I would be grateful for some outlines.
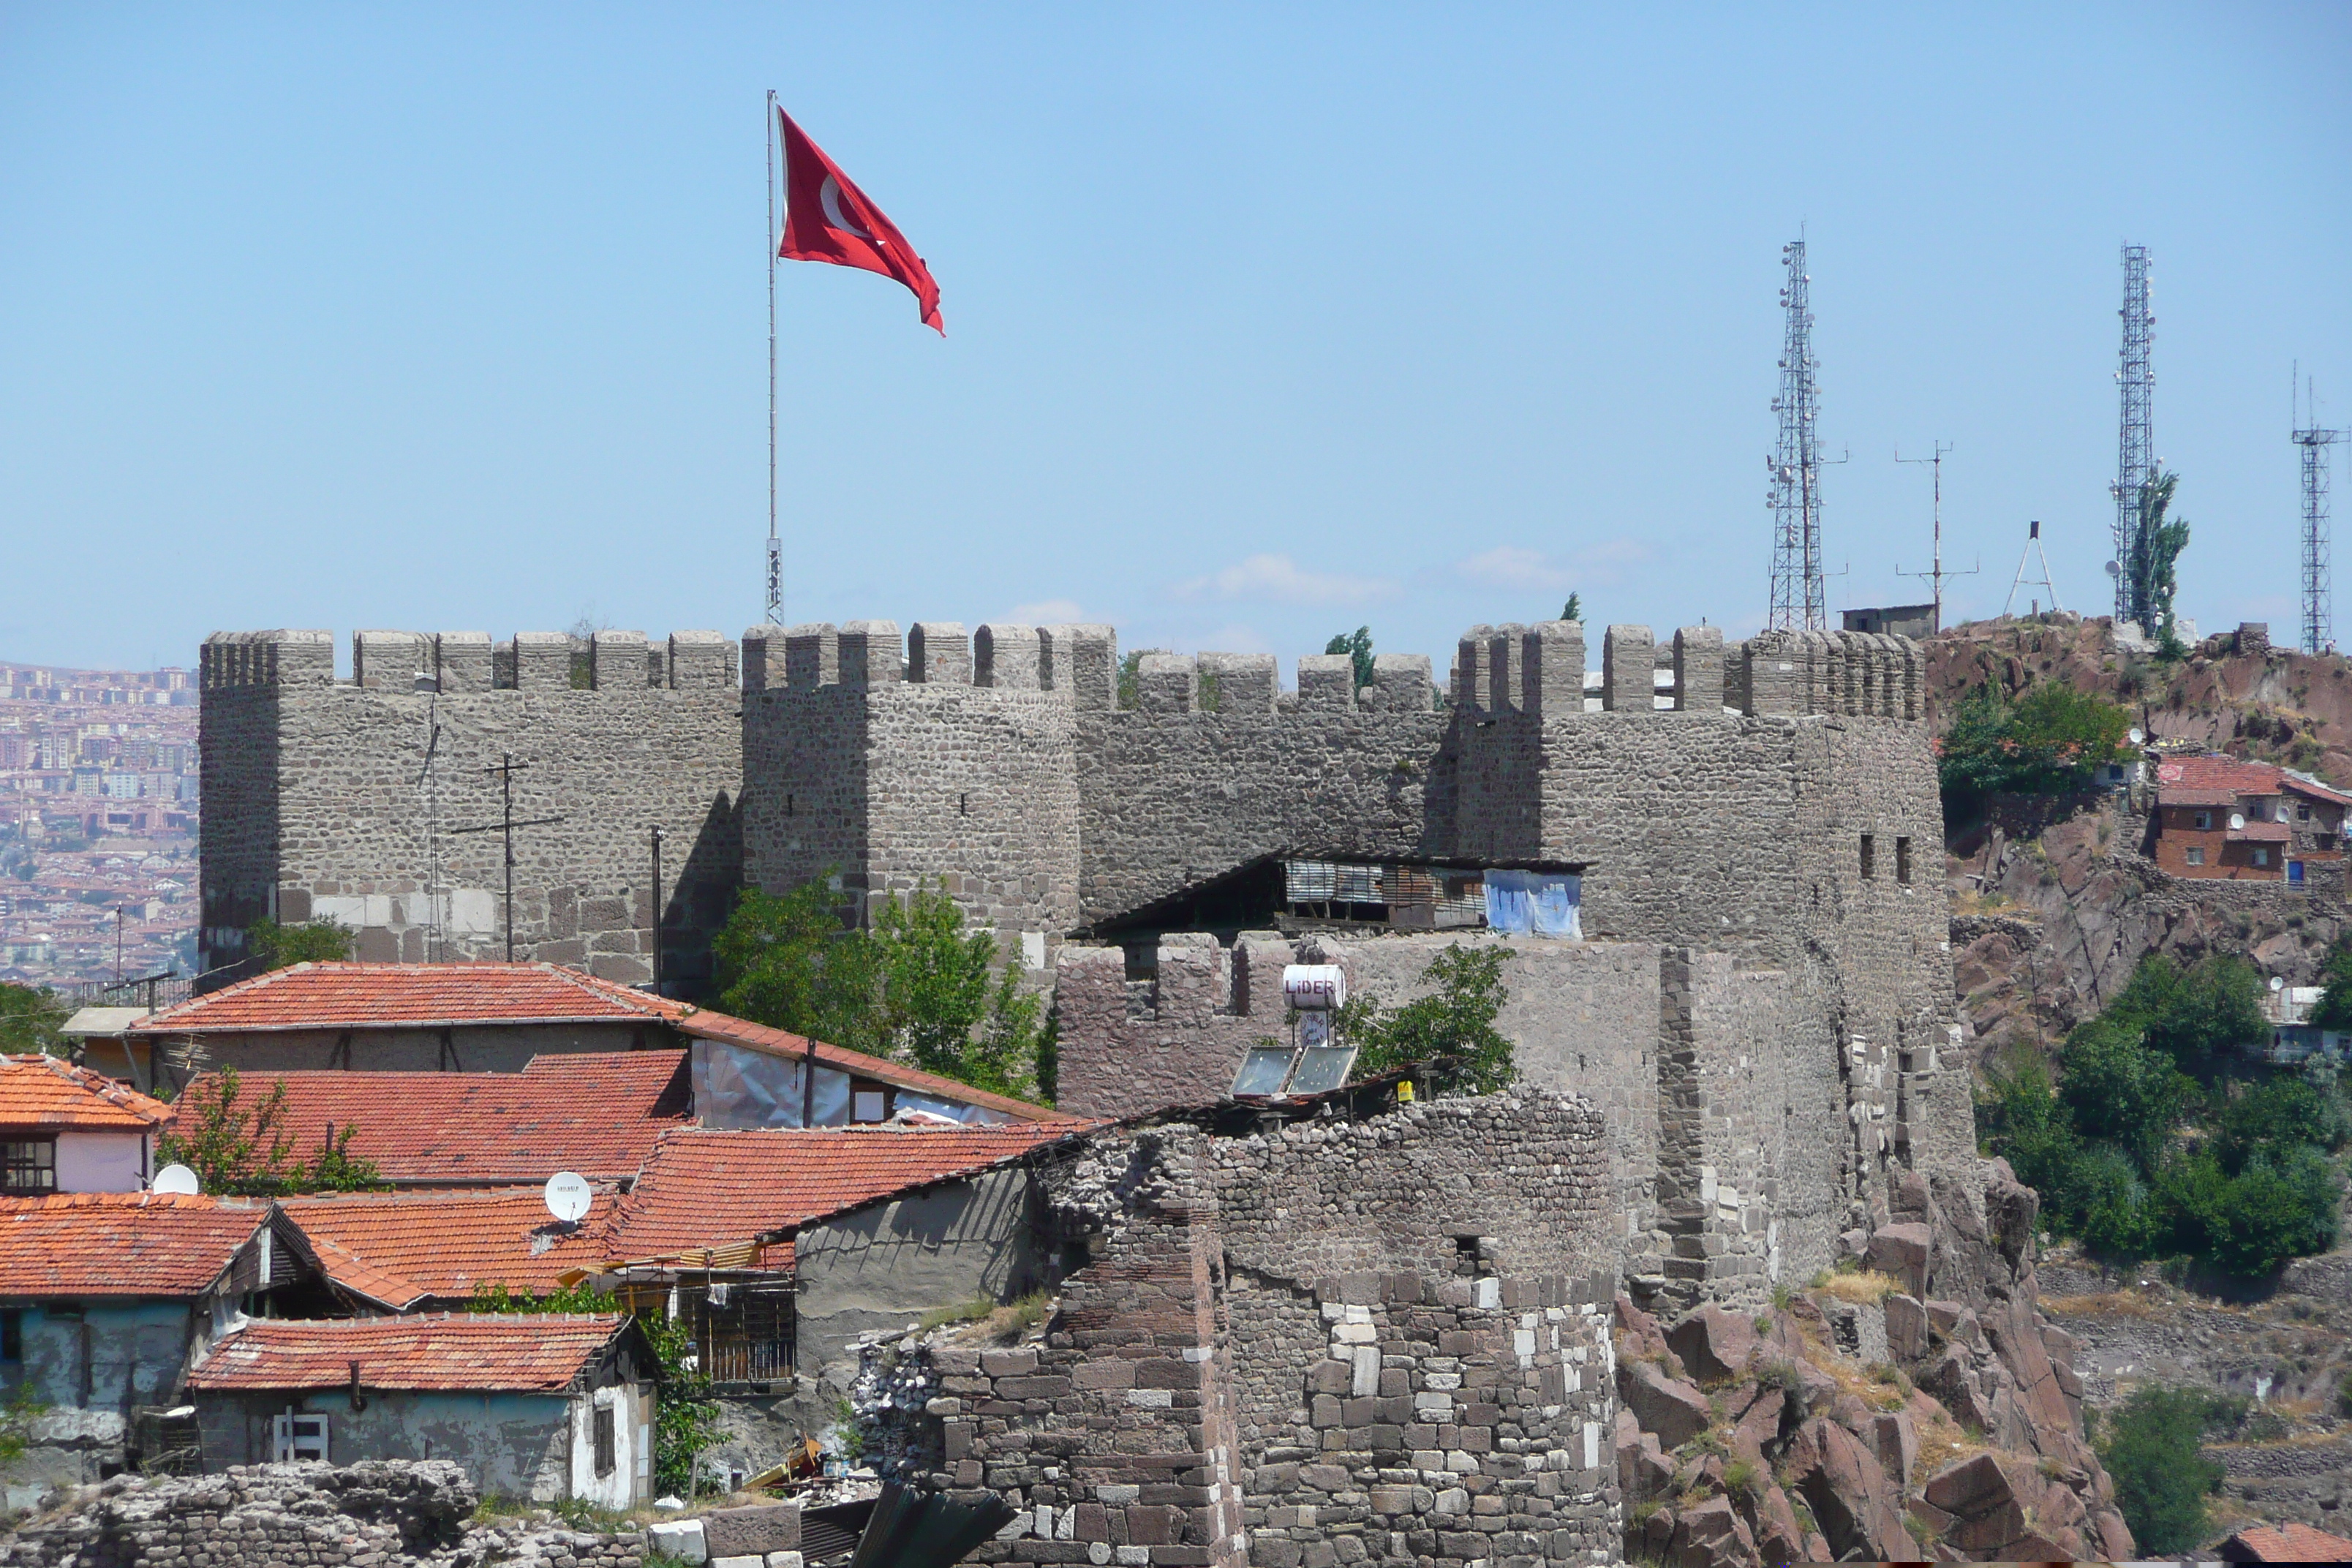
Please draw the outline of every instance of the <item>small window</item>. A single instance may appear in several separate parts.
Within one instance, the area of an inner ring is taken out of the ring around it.
[[[2296,816],[2298,820],[2309,821],[2312,816],[2311,807],[2307,805],[2298,805],[2296,808]]]
[[[2333,849],[2336,846],[2336,836],[2332,833],[2323,831],[2315,834],[2315,844],[2317,848],[2324,851]]]
[[[28,1139],[0,1142],[0,1191],[10,1193],[50,1193],[55,1191],[55,1139]]]
[[[2205,865],[2205,850],[2200,847],[2189,847],[2186,852],[2186,863],[2192,867]]]
[[[308,1460],[328,1461],[330,1458],[328,1416],[320,1415],[285,1414],[272,1416],[274,1459],[280,1463]]]
[[[612,1475],[616,1466],[615,1447],[615,1410],[611,1405],[601,1405],[594,1407],[593,1414],[593,1437],[594,1473],[600,1477]]]
[[[2256,847],[2252,852],[2252,864],[2258,868],[2267,868],[2271,863],[2270,851],[2267,847]]]
[[[0,1310],[0,1363],[21,1363],[23,1357],[23,1312],[19,1310]]]
[[[2210,830],[2212,824],[2212,818],[2210,811],[2198,811],[2194,817],[2194,826],[2200,830]]]
[[[853,1122],[870,1123],[887,1121],[892,1111],[892,1095],[888,1086],[868,1079],[853,1080],[851,1119]]]
[[[1860,875],[1863,879],[1872,879],[1874,876],[1874,841],[1873,834],[1862,834],[1860,837]]]

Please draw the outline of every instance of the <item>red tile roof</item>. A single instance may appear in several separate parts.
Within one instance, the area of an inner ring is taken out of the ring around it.
[[[185,1378],[191,1390],[300,1390],[348,1386],[355,1361],[361,1387],[378,1390],[566,1393],[625,1328],[621,1316],[433,1314],[344,1320],[257,1320],[221,1339]]]
[[[317,1250],[321,1267],[336,1284],[397,1311],[426,1300],[464,1300],[479,1282],[541,1293],[557,1288],[564,1273],[593,1268],[602,1258],[594,1237],[611,1214],[613,1195],[599,1190],[589,1215],[573,1229],[554,1223],[538,1187],[478,1192],[318,1196],[283,1200],[284,1211]]]
[[[374,1162],[384,1179],[399,1185],[516,1184],[539,1183],[566,1168],[595,1181],[632,1180],[662,1131],[688,1124],[688,1053],[677,1049],[606,1053],[558,1053],[535,1057],[520,1074],[313,1070],[240,1074],[239,1104],[252,1107],[282,1081],[287,1089],[284,1125],[297,1157],[307,1158],[322,1145],[329,1128],[356,1127],[349,1152]],[[190,1087],[215,1081],[207,1074]]]
[[[131,1026],[133,1034],[174,1034],[548,1023],[587,1023],[677,1019],[690,1006],[548,963],[418,964],[326,963],[299,964],[263,974],[152,1015]]]
[[[2352,1542],[2302,1523],[2291,1522],[2276,1527],[2255,1527],[2239,1531],[2221,1544],[2222,1560],[2291,1563],[2333,1563],[2352,1562]],[[2234,1545],[2248,1554],[2242,1558],[2231,1550]]]
[[[2194,790],[2224,790],[2234,795],[2272,795],[2281,793],[2282,770],[2274,764],[2247,762],[2223,755],[2211,754],[2159,759],[2156,771],[2158,787],[2176,785]]]
[[[818,1041],[814,1051],[819,1065],[861,1077],[871,1078],[923,1094],[998,1111],[1013,1121],[1078,1121],[1055,1110],[981,1089],[916,1068]],[[754,1049],[793,1060],[803,1059],[811,1046],[806,1037],[721,1013],[697,1008],[677,1022],[677,1027],[693,1037]]]
[[[804,1130],[692,1130],[664,1134],[633,1191],[615,1205],[603,1237],[603,1251],[611,1261],[638,1261],[680,1257],[748,1243],[919,1185],[974,1173],[1101,1124],[1073,1121],[979,1129],[863,1127]]]
[[[30,1298],[88,1297],[174,1298],[201,1294],[215,1283],[269,1215],[269,1205],[209,1197],[142,1194],[87,1194],[28,1198],[0,1198],[0,1297]]]
[[[2180,807],[2200,806],[2220,807],[2232,805],[2238,797],[2231,790],[2215,788],[2192,788],[2182,786],[2158,786],[2158,796],[2159,805]]]
[[[2288,824],[2276,822],[2249,821],[2242,826],[2232,826],[2225,830],[2225,841],[2268,842],[2284,843],[2291,841],[2292,830]]]
[[[171,1107],[93,1071],[75,1067],[61,1058],[37,1055],[0,1055],[0,1129],[21,1129],[142,1131],[155,1127],[170,1118]]]

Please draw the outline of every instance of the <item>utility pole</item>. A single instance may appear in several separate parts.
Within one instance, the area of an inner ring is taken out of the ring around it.
[[[654,994],[662,995],[663,968],[663,889],[662,859],[663,830],[658,825],[650,829],[651,866],[652,977]]]
[[[2301,544],[2303,604],[2302,651],[2315,655],[2328,651],[2332,645],[2332,550],[2330,508],[2330,446],[2352,437],[2352,432],[2318,427],[2315,399],[2307,383],[2305,395],[2308,423],[2301,416],[2291,416],[2292,438],[2300,449],[2302,489]]]
[[[2158,464],[2153,449],[2151,346],[2155,319],[2152,313],[2147,247],[2125,245],[2122,251],[2125,281],[2119,365],[2120,416],[2117,480],[2112,491],[2117,507],[2114,531],[2115,620],[2137,620],[2147,607],[2133,601],[2134,562],[2140,543],[2141,500],[2144,489],[2154,480]],[[2155,628],[2142,625],[2143,635],[2155,636]]]
[[[1940,486],[1940,460],[1953,449],[1949,443],[1933,442],[1931,458],[1902,459],[1897,447],[1894,458],[1899,463],[1925,464],[1930,466],[1933,478],[1933,552],[1931,571],[1924,574],[1904,573],[1897,563],[1895,574],[1919,577],[1930,582],[1934,606],[1932,628],[1940,633],[1943,609],[1943,582],[1948,576],[1977,574],[1980,570],[1980,563],[1966,572],[1946,573],[1941,565]]]
[[[451,829],[452,836],[496,831],[503,833],[504,849],[505,954],[507,963],[514,962],[513,876],[515,865],[513,833],[516,828],[559,823],[564,819],[561,815],[518,820],[513,816],[512,778],[515,772],[526,769],[532,764],[514,763],[510,753],[502,752],[500,763],[486,766],[482,771],[501,775],[502,809],[499,822]]]

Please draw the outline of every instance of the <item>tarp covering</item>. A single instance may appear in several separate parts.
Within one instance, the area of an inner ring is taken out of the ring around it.
[[[692,1085],[696,1112],[705,1127],[733,1129],[798,1127],[803,1124],[803,1061],[698,1039],[692,1049]],[[814,1125],[846,1126],[850,1110],[850,1075],[820,1066],[814,1072]]]
[[[1497,869],[1487,869],[1484,875],[1486,918],[1489,929],[1580,942],[1580,877],[1571,874]]]

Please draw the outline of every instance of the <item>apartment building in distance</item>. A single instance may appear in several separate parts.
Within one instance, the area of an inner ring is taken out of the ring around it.
[[[2344,858],[2344,816],[2352,798],[2305,774],[2273,764],[2215,755],[2165,758],[2157,763],[2156,801],[2150,816],[2149,853],[2163,871],[2188,879],[2256,880],[2300,885],[2314,864],[2340,862]]]

